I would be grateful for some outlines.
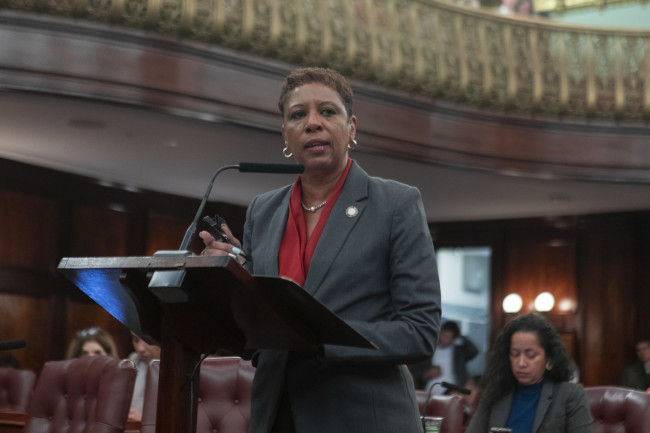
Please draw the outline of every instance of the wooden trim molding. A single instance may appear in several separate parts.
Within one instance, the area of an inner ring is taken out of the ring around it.
[[[18,93],[31,92],[65,98],[87,98],[113,104],[126,104],[162,112],[239,125],[243,135],[251,128],[276,133],[278,117],[276,102],[280,80],[294,65],[250,53],[129,28],[55,16],[25,14],[0,10],[0,91]],[[414,160],[425,163],[493,172],[505,175],[552,179],[599,181],[650,184],[650,153],[647,148],[650,137],[650,129],[644,122],[623,122],[618,119],[543,118],[441,99],[374,84],[371,80],[352,80],[356,98],[355,110],[363,115],[363,127],[358,132],[360,151]],[[120,74],[113,73],[119,64]]]

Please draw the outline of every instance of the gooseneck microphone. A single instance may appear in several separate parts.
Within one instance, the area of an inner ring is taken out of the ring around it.
[[[11,340],[13,341],[8,341],[0,342],[0,351],[16,349],[18,349],[26,347],[26,341],[24,340]]]
[[[426,415],[426,411],[432,396],[433,389],[437,384],[448,390],[455,391],[467,395],[471,394],[471,391],[463,387],[443,381],[440,382],[436,382],[432,384],[429,388],[425,402],[423,408],[423,412],[421,418],[422,424],[425,428],[425,423],[424,416]]]
[[[446,382],[442,381],[444,382],[441,382],[441,386],[451,391],[455,391],[465,395],[469,395],[472,393],[469,389],[453,384]]]
[[[213,174],[196,214],[192,222],[186,231],[179,250],[186,250],[189,245],[198,225],[198,221],[208,200],[212,187],[218,175],[222,172],[229,169],[237,169],[241,172],[256,173],[298,174],[304,172],[304,166],[296,164],[271,164],[261,163],[241,162],[238,164],[230,165],[221,167]]]
[[[263,173],[288,174],[298,174],[304,172],[304,166],[296,164],[272,164],[262,163],[244,162],[240,162],[237,166],[240,172]]]

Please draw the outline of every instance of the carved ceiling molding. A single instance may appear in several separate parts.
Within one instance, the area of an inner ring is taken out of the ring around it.
[[[30,91],[133,105],[210,121],[228,122],[257,129],[277,131],[279,120],[277,98],[282,78],[294,65],[235,50],[143,31],[65,18],[0,11],[0,88],[5,91]],[[360,118],[359,142],[361,151],[378,153],[434,164],[484,170],[503,174],[553,179],[601,180],[632,183],[650,183],[650,129],[644,124],[619,123],[613,120],[549,120],[478,108],[384,87],[352,79],[356,96],[355,111]]]

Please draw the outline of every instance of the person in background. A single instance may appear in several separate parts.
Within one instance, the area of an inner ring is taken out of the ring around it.
[[[479,386],[478,407],[467,428],[466,433],[486,433],[493,427],[506,427],[517,433],[590,433],[592,428],[592,417],[585,390],[581,385],[568,382],[572,374],[571,363],[559,336],[545,318],[535,314],[528,314],[514,319],[505,326],[489,353],[486,368]]]
[[[635,363],[627,367],[623,370],[619,384],[623,387],[650,392],[650,340],[646,339],[643,339],[636,344],[636,351],[638,359]]]
[[[84,329],[77,332],[74,339],[70,342],[67,351],[66,358],[69,359],[85,356],[96,356],[100,355],[117,356],[117,351],[115,343],[111,335],[100,327],[96,326],[90,328]]]
[[[515,14],[522,15],[534,15],[534,6],[532,0],[503,0],[498,11],[500,14],[507,15]]]
[[[472,342],[461,334],[458,324],[453,321],[448,321],[442,324],[438,344],[433,358],[411,366],[417,388],[428,390],[434,385],[443,381],[463,387],[469,376],[465,364],[478,355],[478,350]],[[432,389],[432,394],[443,394],[445,391],[443,387],[437,386]]]
[[[253,382],[250,433],[421,433],[422,427],[413,382],[406,365],[428,359],[433,355],[440,326],[440,289],[433,245],[419,189],[398,182],[369,176],[349,155],[349,150],[356,148],[357,119],[353,114],[353,94],[349,84],[338,72],[323,68],[301,68],[286,76],[279,100],[285,156],[305,167],[293,184],[255,197],[248,208],[242,243],[231,237],[233,245],[217,241],[205,231],[199,233],[205,244],[204,255],[233,255],[243,264],[242,252],[249,258],[244,265],[253,275],[280,276],[294,281],[377,347],[365,348],[326,345],[303,350],[259,350],[252,357],[256,370]]]
[[[161,350],[160,346],[147,343],[131,330],[132,343],[135,350],[128,358],[135,364],[137,370],[137,374],[132,397],[131,406],[128,417],[128,421],[141,421],[142,417],[142,413],[146,383],[147,370],[150,361],[154,359],[160,359]]]

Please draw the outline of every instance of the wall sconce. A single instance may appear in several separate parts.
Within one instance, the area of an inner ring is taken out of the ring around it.
[[[523,303],[521,296],[515,293],[511,293],[504,298],[502,305],[502,307],[505,313],[513,313],[511,314],[517,313],[522,309]]]
[[[554,296],[548,292],[541,292],[536,298],[534,302],[534,307],[536,311],[543,312],[548,312],[552,310],[554,306],[555,302]]]

